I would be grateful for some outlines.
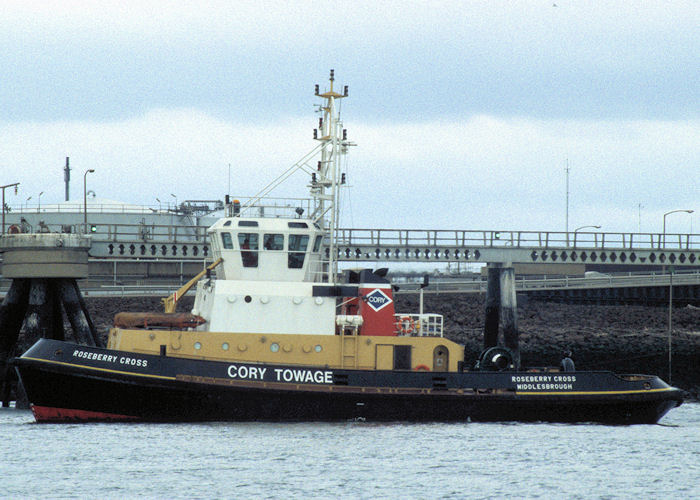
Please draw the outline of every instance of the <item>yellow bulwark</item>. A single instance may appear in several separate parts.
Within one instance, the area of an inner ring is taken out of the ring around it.
[[[168,330],[137,330],[112,328],[108,340],[108,348],[123,351],[158,355],[163,345],[167,356],[227,362],[264,363],[311,366],[327,368],[364,369],[405,369],[455,372],[464,355],[462,346],[442,337],[327,335],[306,335],[211,332]],[[400,346],[410,346],[410,367],[394,367],[394,349],[406,349]],[[439,358],[435,353],[444,353]]]

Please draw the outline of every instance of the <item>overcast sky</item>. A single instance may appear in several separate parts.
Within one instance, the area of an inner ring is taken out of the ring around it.
[[[427,2],[137,1],[3,0],[0,19],[0,185],[21,182],[17,197],[8,191],[10,205],[35,202],[42,190],[42,204],[64,201],[63,166],[67,155],[72,159],[72,199],[81,199],[83,174],[89,168],[88,187],[100,197],[157,206],[156,200],[221,199],[227,191],[231,164],[231,193],[241,196],[251,195],[315,146],[314,84],[327,85],[328,70],[334,67],[337,84],[350,86],[350,98],[342,102],[342,117],[350,139],[357,143],[346,160],[350,188],[343,194],[344,227],[565,230],[566,218],[566,164],[570,164],[569,229],[600,224],[603,231],[661,232],[665,211],[694,208],[695,214],[676,213],[667,217],[667,232],[700,232],[700,4],[697,0],[591,1],[564,0]],[[299,173],[277,194],[306,197],[307,179]]]

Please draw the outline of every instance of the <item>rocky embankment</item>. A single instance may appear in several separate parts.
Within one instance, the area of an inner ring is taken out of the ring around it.
[[[656,374],[668,381],[668,308],[662,307],[595,305],[570,305],[520,300],[518,313],[520,337],[521,359],[524,366],[537,366],[558,365],[564,352],[571,349],[578,369],[608,369],[619,372]],[[444,315],[445,336],[466,345],[467,359],[476,359],[482,348],[484,313],[483,296],[462,294],[425,294],[424,310]],[[672,384],[687,390],[694,398],[700,397],[700,308],[684,307],[673,310]],[[87,298],[87,304],[98,331],[105,337],[116,313],[122,311],[151,311],[162,310],[158,298]],[[396,312],[418,312],[418,295],[399,294],[396,298]],[[185,311],[192,307],[192,297],[186,297],[181,302],[177,310]]]

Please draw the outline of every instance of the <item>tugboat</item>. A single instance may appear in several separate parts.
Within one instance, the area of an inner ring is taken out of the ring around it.
[[[519,369],[512,352],[501,346],[490,347],[474,363],[464,359],[464,347],[444,337],[442,315],[396,312],[386,269],[339,270],[337,256],[338,190],[346,182],[339,162],[351,144],[348,140],[335,103],[349,94],[335,91],[333,70],[328,91],[314,93],[324,100],[319,127],[314,133],[318,146],[281,177],[285,179],[295,168],[309,173],[311,197],[306,207],[292,206],[292,214],[278,214],[279,207],[264,206],[268,189],[244,203],[227,200],[227,214],[208,229],[215,262],[166,300],[164,313],[118,313],[105,349],[43,338],[14,361],[37,422],[114,421],[192,421],[237,420],[301,421],[362,419],[370,421],[510,421],[597,422],[615,424],[654,423],[683,400],[681,391],[650,375],[619,375],[605,371],[576,371],[569,359],[559,368]],[[190,313],[175,313],[177,300],[196,283],[196,296]],[[308,162],[318,153],[321,160],[311,168]]]

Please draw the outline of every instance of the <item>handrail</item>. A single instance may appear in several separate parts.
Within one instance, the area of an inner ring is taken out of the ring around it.
[[[515,279],[516,290],[524,291],[531,290],[574,289],[615,288],[657,286],[669,286],[671,281],[670,274],[651,274],[605,275],[590,277],[570,277],[534,279]],[[445,280],[432,279],[429,286],[423,289],[425,293],[477,293],[486,291],[487,281],[481,280],[463,280],[450,278]],[[700,271],[673,272],[673,285],[700,285]],[[397,282],[393,283],[401,286],[397,293],[418,293],[420,289],[420,282]]]
[[[561,249],[650,250],[700,250],[700,234],[666,233],[665,237],[666,245],[663,244],[663,234],[655,233],[589,232],[527,231],[467,230],[341,228],[338,234],[338,244],[343,245],[379,245],[380,240],[382,245],[410,247],[429,246],[459,247],[464,246]]]

